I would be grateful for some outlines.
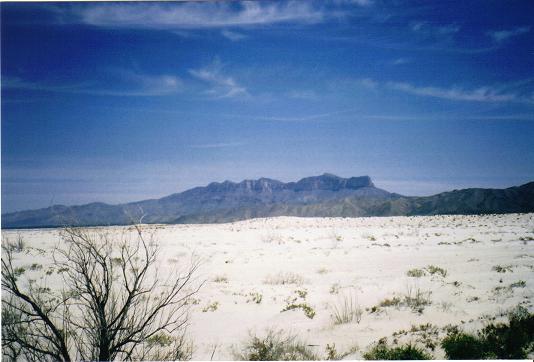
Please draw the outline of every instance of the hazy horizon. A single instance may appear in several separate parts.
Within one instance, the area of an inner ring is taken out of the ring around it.
[[[476,1],[435,3],[368,0],[336,0],[328,1],[291,1],[178,3],[1,3],[2,49],[1,61],[2,213],[46,207],[56,204],[74,205],[99,201],[111,204],[161,197],[215,181],[271,178],[286,182],[329,172],[343,177],[369,175],[377,187],[405,195],[420,196],[469,187],[502,188],[517,186],[534,180],[534,30],[532,23],[534,4],[529,1],[499,2]]]

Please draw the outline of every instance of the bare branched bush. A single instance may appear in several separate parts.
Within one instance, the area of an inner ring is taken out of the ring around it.
[[[25,359],[30,361],[115,360],[182,360],[191,358],[192,348],[185,335],[188,319],[188,301],[199,289],[202,284],[193,279],[199,263],[193,259],[182,273],[177,269],[166,273],[164,278],[159,275],[157,261],[158,247],[151,236],[147,241],[140,227],[134,226],[133,237],[116,238],[101,229],[66,228],[61,235],[63,243],[54,250],[52,266],[56,273],[50,277],[56,278],[54,285],[43,281],[37,282],[25,275],[25,268],[15,265],[14,249],[8,245],[2,247],[2,337],[3,357],[7,360]]]

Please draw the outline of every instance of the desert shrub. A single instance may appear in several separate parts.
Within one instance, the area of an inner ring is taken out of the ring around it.
[[[339,358],[335,345],[336,344],[329,345],[328,343],[326,346],[326,360],[338,360]]]
[[[307,290],[295,290],[293,295],[285,299],[286,305],[281,311],[282,312],[298,309],[301,309],[308,318],[313,319],[316,313],[314,309],[309,305],[307,303],[305,299],[307,295]]]
[[[263,297],[264,296],[260,293],[255,292],[251,292],[249,293],[250,299],[247,299],[247,303],[251,301],[257,304],[261,304]]]
[[[447,273],[448,272],[444,269],[440,267],[434,265],[430,265],[425,268],[427,272],[431,274],[432,275],[438,274],[442,276],[442,277],[446,277]]]
[[[11,241],[10,239],[6,238],[2,240],[2,242],[5,248],[11,251],[16,253],[24,251],[26,247],[26,244],[24,240],[20,234],[16,237],[15,241]]]
[[[283,308],[281,312],[283,312],[298,309],[302,309],[307,318],[313,319],[316,313],[314,309],[311,306],[304,302],[300,303],[292,303],[287,305]]]
[[[528,353],[534,350],[534,314],[529,312],[524,307],[518,306],[508,314],[509,324],[503,323],[489,324],[479,332],[480,338],[484,341],[486,348],[488,357],[498,359],[525,359]]]
[[[402,302],[400,298],[395,296],[396,297],[390,298],[392,299],[387,298],[383,300],[379,303],[379,306],[382,307],[398,306],[402,304]]]
[[[219,276],[214,277],[213,282],[218,283],[228,283],[228,277],[223,275],[219,275]]]
[[[512,267],[511,265],[504,266],[500,265],[496,265],[492,267],[492,270],[497,272],[500,273],[513,272]]]
[[[520,280],[516,282],[510,284],[510,288],[522,288],[526,287],[526,282],[524,280]]]
[[[102,229],[68,228],[62,230],[60,234],[61,242],[50,251],[52,262],[36,281],[24,274],[25,268],[17,265],[14,256],[19,247],[2,242],[2,360],[51,361],[95,360],[173,360],[190,358],[191,347],[186,337],[186,328],[188,324],[189,300],[202,287],[193,276],[200,263],[194,260],[183,268],[174,268],[163,275],[159,273],[159,246],[150,232],[147,238],[139,224],[121,234],[109,233]],[[45,278],[55,271],[61,274],[60,284],[51,288],[47,286]],[[28,247],[26,251],[31,258],[42,254],[46,251]],[[34,271],[42,269],[41,264],[35,263],[28,267]]]
[[[476,336],[464,333],[454,329],[442,340],[442,347],[445,351],[447,358],[453,359],[523,359],[527,357],[528,353],[534,351],[534,314],[528,312],[524,307],[518,306],[509,313],[508,318],[508,323],[491,323],[478,332]]]
[[[350,295],[343,295],[340,301],[332,306],[332,317],[335,324],[342,324],[349,323],[356,320],[356,323],[360,323],[363,311],[358,302],[356,296]]]
[[[219,302],[215,301],[215,302],[210,303],[205,306],[202,310],[202,312],[206,313],[207,312],[214,312],[218,309],[219,305]]]
[[[433,357],[427,353],[422,349],[414,345],[409,344],[393,347],[388,345],[387,340],[384,338],[381,339],[365,353],[363,354],[363,358],[367,360],[429,360]]]
[[[299,340],[296,335],[289,334],[282,331],[275,331],[269,330],[264,337],[260,337],[253,335],[246,341],[239,351],[234,350],[233,355],[236,360],[261,361],[271,361],[278,360],[282,361],[295,360],[316,360],[320,358],[302,341]]]
[[[415,288],[408,285],[407,292],[404,296],[404,304],[409,307],[415,312],[422,313],[424,309],[424,307],[431,304],[430,296],[430,292],[425,292],[418,288]]]
[[[425,275],[425,271],[421,269],[413,268],[415,269],[411,269],[406,272],[407,276],[411,277],[415,277],[417,278],[422,277]]]
[[[446,354],[446,358],[455,360],[458,359],[481,359],[483,355],[484,347],[482,342],[475,336],[462,332],[456,330],[450,333],[442,340],[441,345]]]

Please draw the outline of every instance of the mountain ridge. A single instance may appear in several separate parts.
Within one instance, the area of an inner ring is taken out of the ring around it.
[[[414,215],[502,213],[519,212],[534,212],[534,182],[503,189],[492,189],[474,188],[449,191],[430,196],[405,196],[389,192],[376,187],[369,176],[344,178],[328,173],[317,176],[306,177],[294,182],[283,182],[265,177],[255,180],[213,182],[207,185],[193,188],[157,199],[151,199],[114,205],[100,202],[72,206],[56,205],[46,208],[2,214],[2,228],[58,227],[68,225],[79,226],[124,225],[135,222],[152,223],[221,223],[259,217],[283,216],[325,217],[393,216]]]

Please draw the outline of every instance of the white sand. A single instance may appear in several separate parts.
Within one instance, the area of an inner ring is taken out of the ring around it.
[[[528,240],[534,237],[534,214],[508,214],[510,215],[359,218],[304,218],[284,217],[243,221],[229,224],[207,225],[145,226],[154,231],[161,248],[161,266],[163,270],[188,262],[193,252],[203,260],[197,277],[207,281],[196,297],[199,301],[192,309],[190,333],[195,345],[194,359],[209,359],[215,347],[214,359],[232,359],[231,346],[240,344],[248,335],[249,331],[262,333],[268,328],[282,328],[296,333],[323,356],[326,344],[335,343],[338,353],[357,346],[361,348],[346,358],[359,358],[370,343],[401,329],[409,330],[412,325],[431,323],[439,327],[449,324],[463,324],[466,330],[479,329],[483,324],[485,315],[497,315],[520,303],[533,311],[534,283],[534,241]],[[384,299],[405,295],[409,287],[430,293],[432,303],[420,314],[406,307],[388,307],[377,313],[364,312],[360,323],[333,325],[331,304],[339,303],[344,295],[355,295],[363,309],[374,306]],[[27,244],[47,250],[58,242],[58,230],[11,230],[3,232],[4,237],[13,238],[18,234],[22,235]],[[287,298],[295,295],[296,290],[307,290],[305,302],[317,312],[313,319],[308,318],[301,309],[283,312]],[[447,270],[446,277],[427,275],[419,278],[407,277],[406,270],[435,265]],[[267,284],[280,273],[291,273],[302,279],[300,284]],[[40,258],[29,260],[19,254],[17,263],[24,264],[47,261],[51,253],[46,253]],[[511,266],[511,271],[499,273],[491,268],[497,265]],[[249,293],[259,293],[262,297],[260,305],[252,301]],[[510,284],[522,280],[526,282],[526,287],[509,288]],[[217,310],[202,312],[208,305],[218,302]],[[107,228],[112,233],[120,233],[124,227]],[[444,357],[439,348],[434,356]],[[500,286],[505,287],[499,291],[493,289]]]

